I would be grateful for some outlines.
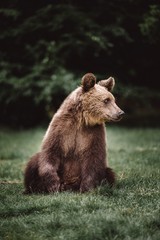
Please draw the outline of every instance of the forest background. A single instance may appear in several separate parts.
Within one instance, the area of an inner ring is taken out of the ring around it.
[[[75,88],[80,84],[81,77],[87,72],[92,72],[96,75],[98,80],[114,75],[116,82],[116,87],[114,93],[120,106],[126,113],[126,117],[122,124],[132,125],[155,126],[159,124],[160,120],[160,107],[159,109],[160,98],[159,85],[160,87],[159,75],[160,31],[160,5],[159,1],[149,0],[118,0],[114,1],[96,0],[89,1],[71,0],[43,0],[35,1],[8,0],[0,2],[0,107],[1,111],[0,118],[0,124],[6,124],[15,127],[31,127],[48,121],[66,96]]]

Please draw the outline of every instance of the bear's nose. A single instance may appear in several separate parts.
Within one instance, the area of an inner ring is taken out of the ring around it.
[[[121,117],[125,115],[125,112],[123,111],[119,111],[118,116]]]

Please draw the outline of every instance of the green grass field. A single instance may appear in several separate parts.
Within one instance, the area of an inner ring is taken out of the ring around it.
[[[113,125],[107,128],[109,151],[109,160],[110,166],[114,169],[117,174],[117,185],[111,190],[106,186],[100,187],[89,193],[83,194],[67,192],[50,195],[35,195],[27,196],[22,194],[23,190],[23,172],[28,158],[39,149],[43,135],[45,130],[41,128],[31,130],[17,131],[1,128],[0,131],[0,239],[9,240],[44,240],[48,239],[63,240],[102,240],[107,239],[114,240],[118,239],[126,240],[133,239],[156,240],[160,240],[160,145],[160,129],[139,129],[119,128]]]

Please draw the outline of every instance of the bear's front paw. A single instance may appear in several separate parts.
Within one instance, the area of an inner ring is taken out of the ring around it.
[[[106,179],[110,187],[113,187],[115,184],[116,180],[116,176],[114,172],[111,168],[106,168]]]
[[[59,192],[60,188],[60,186],[59,182],[53,184],[52,185],[47,187],[48,194],[49,193]]]
[[[95,186],[91,178],[89,177],[88,179],[84,179],[86,180],[82,182],[80,188],[80,192],[82,193],[87,192],[95,188]]]
[[[80,186],[80,193],[84,193],[89,191],[90,189],[90,188],[86,186],[82,186],[81,188]]]

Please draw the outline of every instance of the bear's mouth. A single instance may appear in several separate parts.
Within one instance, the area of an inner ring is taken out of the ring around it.
[[[105,120],[105,121],[112,122],[119,122],[123,117],[122,116],[112,117],[108,115],[107,116]]]

